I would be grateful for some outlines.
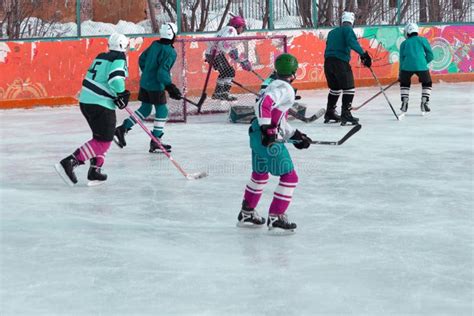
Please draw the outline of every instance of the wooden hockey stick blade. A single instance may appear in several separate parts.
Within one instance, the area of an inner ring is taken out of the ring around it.
[[[377,93],[368,99],[360,105],[356,107],[352,107],[352,110],[356,111],[358,110],[380,95],[382,94],[382,91],[378,91]],[[391,83],[382,90],[385,91],[389,89],[391,87],[397,83],[398,83],[398,80]]]
[[[348,132],[338,141],[312,141],[311,144],[324,145],[341,145],[345,142],[352,136],[356,133],[361,129],[362,125],[358,124],[359,125],[356,125]]]

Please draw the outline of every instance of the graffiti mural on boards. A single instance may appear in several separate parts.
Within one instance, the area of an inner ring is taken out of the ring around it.
[[[92,38],[88,39],[47,41],[41,42],[0,42],[0,101],[68,97],[77,98],[83,77],[92,61],[98,54],[107,50],[107,40],[103,38]],[[473,74],[474,52],[472,42],[474,35],[474,25],[445,25],[445,26],[420,27],[420,35],[426,37],[431,44],[435,58],[430,66],[433,74]],[[369,51],[374,60],[373,67],[379,78],[396,78],[398,74],[399,47],[404,40],[402,27],[378,27],[356,28],[355,31],[363,48]],[[300,65],[297,75],[298,82],[307,83],[325,83],[325,78],[323,69],[325,42],[329,29],[306,31],[288,31],[288,50],[298,58]],[[177,46],[178,58],[174,71],[174,77],[179,85],[185,85],[189,93],[200,89],[209,68],[204,60],[205,44],[189,43],[185,63],[179,61],[183,51]],[[254,63],[254,69],[264,77],[270,74],[273,60],[282,48],[271,41],[263,41],[257,44],[241,45],[241,51],[245,52]],[[139,83],[138,56],[157,38],[151,37],[132,39],[133,50],[128,53],[130,76],[127,80],[127,87],[132,91],[137,91]],[[356,80],[371,78],[370,71],[361,65],[357,54],[353,52],[351,62]],[[250,73],[243,71],[239,64],[234,64],[236,71],[236,80],[254,87],[259,86],[259,80]],[[217,75],[214,70],[211,77],[214,82]]]

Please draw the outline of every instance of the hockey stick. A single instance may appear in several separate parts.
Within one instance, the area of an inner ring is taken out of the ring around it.
[[[214,59],[216,54],[217,54],[217,50],[214,49],[212,52],[211,58],[212,59],[208,61],[209,63],[208,71],[206,77],[200,100],[199,100],[198,104],[201,104],[199,105],[197,113],[200,113],[201,111],[202,104],[207,97],[206,89],[209,82],[211,72],[213,64]]]
[[[266,80],[259,74],[254,70],[251,70],[251,72],[257,76],[262,82]]]
[[[182,97],[182,99],[191,104],[197,107],[198,109],[198,113],[199,113],[202,106],[202,105],[207,97],[207,95],[205,92],[203,95],[202,93],[200,100],[196,103],[185,97]]]
[[[298,119],[306,123],[310,123],[315,121],[325,115],[326,109],[321,109],[310,117],[306,117],[296,112],[291,108],[288,110],[289,114]]]
[[[308,118],[302,115],[290,108],[288,112],[289,112],[289,114],[297,119],[307,123],[313,122],[318,119],[325,114],[325,110],[323,109],[320,110],[315,114]],[[236,85],[246,91],[255,95],[255,97],[259,95],[255,92],[246,87],[232,79],[232,83]],[[324,110],[324,111],[321,115],[322,110]]]
[[[207,172],[201,172],[197,173],[189,174],[186,172],[184,170],[173,158],[167,151],[163,146],[159,140],[150,132],[139,118],[127,107],[125,107],[125,109],[130,115],[141,127],[150,137],[158,146],[163,153],[167,156],[174,165],[181,173],[187,180],[198,179],[203,178],[207,176]]]
[[[375,73],[371,67],[368,67],[370,70],[380,89],[388,103],[393,113],[397,120],[401,120],[400,119],[396,113],[393,107],[384,90],[380,82]]]
[[[358,110],[374,99],[381,94],[382,94],[382,91],[379,91],[374,95],[360,105],[356,107],[353,107],[352,110],[356,111]],[[391,87],[397,83],[398,83],[398,80],[391,83],[382,90],[385,91],[389,89]]]
[[[352,136],[356,133],[361,129],[362,125],[358,124],[357,124],[343,136],[340,140],[336,141],[311,141],[311,144],[322,145],[341,145],[345,142]],[[290,140],[289,143],[296,143],[299,141],[296,141]]]

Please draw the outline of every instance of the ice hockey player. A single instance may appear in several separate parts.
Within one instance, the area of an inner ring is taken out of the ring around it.
[[[219,73],[217,80],[216,87],[212,96],[213,99],[231,101],[235,101],[237,98],[229,93],[231,87],[232,81],[235,76],[235,70],[226,58],[225,54],[228,54],[235,61],[239,62],[242,68],[247,71],[252,71],[252,64],[247,58],[239,55],[239,51],[236,47],[237,41],[222,40],[217,42],[211,41],[206,51],[206,61],[211,63],[214,69],[218,71]],[[222,28],[216,35],[217,38],[224,37],[235,37],[244,32],[246,25],[245,19],[239,16],[233,16],[229,21],[228,25]]]
[[[408,108],[409,95],[411,82],[411,78],[415,73],[422,84],[421,113],[430,112],[430,109],[428,105],[432,88],[432,82],[429,70],[428,65],[434,58],[432,50],[427,39],[418,35],[419,31],[418,25],[415,23],[408,23],[405,27],[404,31],[406,39],[400,46],[400,68],[399,75],[401,98],[401,110],[404,115]]]
[[[352,102],[354,97],[355,87],[353,73],[349,63],[351,56],[351,49],[358,53],[364,66],[371,68],[372,61],[368,52],[364,52],[357,40],[353,28],[355,17],[353,12],[343,12],[341,19],[342,25],[330,31],[328,34],[325,52],[324,70],[328,86],[330,88],[325,116],[325,123],[336,122],[341,122],[341,126],[349,123],[354,125],[358,123],[358,118],[352,116],[351,111]],[[341,116],[339,116],[336,110],[336,105],[342,89],[342,107]]]
[[[266,220],[260,216],[255,209],[263,192],[264,187],[269,178],[269,173],[280,177],[280,181],[274,193],[273,200],[270,206],[267,224],[269,230],[277,229],[285,231],[294,231],[296,224],[288,221],[286,211],[291,201],[293,192],[298,182],[298,178],[288,151],[283,141],[292,142],[297,149],[304,149],[310,146],[311,140],[308,136],[289,125],[287,119],[288,111],[295,101],[295,92],[291,84],[295,78],[295,74],[298,67],[298,61],[293,55],[284,53],[275,59],[275,67],[277,74],[277,79],[272,81],[261,95],[255,106],[256,117],[252,122],[249,130],[250,144],[252,154],[252,171],[251,178],[246,187],[242,204],[242,208],[238,215],[238,221],[237,226],[262,226]],[[283,139],[278,139],[280,135]]]
[[[176,24],[172,23],[164,23],[160,28],[160,39],[153,42],[139,57],[139,67],[142,72],[140,80],[140,88],[138,98],[142,103],[140,107],[135,111],[136,116],[142,120],[150,115],[153,107],[155,108],[155,116],[152,134],[156,137],[161,140],[164,133],[164,127],[168,117],[168,109],[165,91],[167,91],[170,98],[178,100],[182,98],[181,92],[172,82],[171,76],[170,72],[175,62],[177,55],[173,45],[176,38],[177,28]],[[131,116],[123,121],[122,125],[118,126],[115,131],[115,141],[120,148],[126,147],[125,136],[135,123],[135,121]],[[150,153],[157,152],[161,152],[159,146],[151,139],[149,150]],[[163,147],[170,153],[172,146],[162,143]]]
[[[116,107],[122,109],[127,106],[130,94],[125,88],[125,80],[128,75],[128,70],[126,62],[126,54],[128,50],[129,41],[127,37],[121,34],[115,33],[108,38],[108,52],[99,54],[92,63],[83,81],[79,99],[80,109],[91,129],[93,137],[70,155],[60,161],[55,167],[58,172],[67,183],[73,185],[78,182],[74,170],[78,165],[83,165],[85,161],[90,160],[90,166],[87,177],[91,186],[103,183],[107,179],[107,175],[102,173],[101,169],[104,163],[106,154],[113,139],[116,122]]]

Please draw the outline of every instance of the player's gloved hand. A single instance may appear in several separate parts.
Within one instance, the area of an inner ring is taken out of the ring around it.
[[[252,69],[252,65],[250,61],[246,59],[246,60],[241,61],[240,63],[242,68],[247,71],[251,71]]]
[[[259,128],[261,128],[261,132],[262,136],[261,137],[261,141],[263,146],[268,147],[272,144],[275,143],[277,136],[277,128],[271,125],[263,125]]]
[[[128,104],[130,96],[130,91],[126,90],[125,90],[122,92],[117,94],[117,96],[114,100],[114,102],[119,109],[124,109]]]
[[[233,49],[229,52],[229,56],[234,60],[238,60],[239,58],[239,53],[237,49]]]
[[[370,56],[367,51],[365,52],[360,57],[362,62],[365,67],[370,68],[372,64],[372,60]]]
[[[301,96],[297,95],[296,96],[298,89],[294,88],[293,87],[295,94],[295,100],[300,100],[301,98]]]
[[[172,83],[165,87],[165,88],[169,95],[172,99],[178,100],[182,99],[182,95],[179,89]]]
[[[306,134],[302,133],[298,130],[296,130],[294,134],[290,139],[291,140],[296,141],[292,144],[298,149],[304,149],[308,148],[311,144],[311,140],[312,141]]]

